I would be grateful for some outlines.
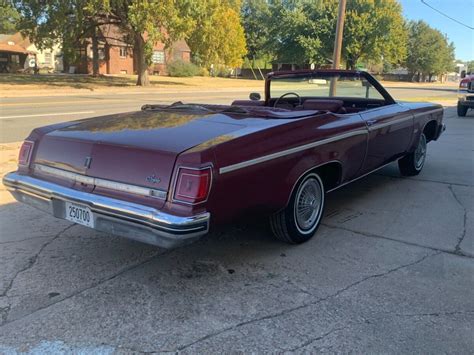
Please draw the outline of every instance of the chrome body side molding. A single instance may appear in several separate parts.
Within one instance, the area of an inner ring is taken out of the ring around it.
[[[224,167],[219,169],[219,173],[223,174],[251,166],[282,157],[306,150],[337,141],[359,135],[367,135],[369,131],[365,130],[357,130],[318,141],[310,143],[274,153],[238,163]]]

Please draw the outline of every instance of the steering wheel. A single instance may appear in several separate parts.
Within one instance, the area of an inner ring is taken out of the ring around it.
[[[284,98],[287,96],[292,95],[296,96],[298,100],[298,106],[301,106],[302,104],[302,100],[299,94],[298,94],[294,92],[289,92],[280,96],[275,102],[273,107],[276,108],[277,108],[278,103]]]

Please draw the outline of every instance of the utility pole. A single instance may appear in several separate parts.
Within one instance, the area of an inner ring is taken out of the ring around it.
[[[334,47],[333,58],[333,62],[332,69],[339,69],[342,46],[343,33],[346,3],[346,0],[339,0],[338,16],[336,28],[336,33]],[[336,92],[336,78],[331,80],[330,92],[330,96],[335,96]]]

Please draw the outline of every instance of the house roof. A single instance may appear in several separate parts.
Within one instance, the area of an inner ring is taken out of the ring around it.
[[[173,50],[177,50],[183,52],[191,52],[190,48],[184,38],[173,43],[171,47],[172,47]]]
[[[27,49],[31,44],[28,38],[24,37],[19,33],[13,34],[0,34],[0,51],[4,51],[18,53],[33,53],[35,52]]]
[[[99,26],[100,30],[100,39],[110,45],[115,46],[124,46],[128,45],[127,41],[126,40],[126,35],[122,32],[118,26],[111,24],[105,24],[107,25],[103,25]]]
[[[0,43],[0,51],[3,52],[8,52],[21,53],[26,54],[30,52],[26,50],[26,49],[20,46],[15,44],[11,45],[10,44]]]
[[[131,44],[127,41],[126,34],[124,34],[118,26],[113,24],[109,24],[105,25],[100,25],[100,40],[110,45],[115,46],[127,46]],[[189,52],[191,51],[188,45],[184,39],[180,39],[171,45],[171,49],[183,52]],[[164,50],[165,44],[161,42],[156,42],[153,47],[156,50]],[[166,30],[165,35],[166,37]]]

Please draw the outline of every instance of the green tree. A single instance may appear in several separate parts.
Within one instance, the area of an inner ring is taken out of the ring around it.
[[[62,43],[64,52],[73,56],[78,43],[87,39],[92,38],[94,74],[98,73],[98,58],[97,31],[98,26],[112,23],[120,27],[126,39],[134,48],[134,55],[136,59],[138,76],[137,85],[149,85],[148,68],[151,63],[153,43],[160,40],[167,45],[184,36],[194,23],[188,16],[183,16],[184,10],[190,5],[190,0],[74,0],[67,1],[59,0],[17,0],[15,5],[22,15],[21,26],[22,32],[29,36],[39,47],[51,46],[51,42],[58,41]]]
[[[244,7],[244,22],[247,32],[252,32],[256,27],[264,35],[255,39],[248,33],[250,53],[257,53],[252,47],[262,46],[275,55],[279,61],[299,64],[312,63],[319,65],[326,64],[332,57],[337,19],[338,2],[333,0],[275,0],[267,3],[268,9],[264,5],[252,4],[254,0],[248,0],[248,5]],[[378,63],[384,62],[388,65],[395,65],[403,61],[406,55],[406,47],[407,31],[404,24],[401,7],[396,0],[350,0],[347,4],[344,32],[342,58],[348,68],[354,69],[358,61],[362,60]],[[252,18],[252,14],[257,14],[256,19]],[[260,22],[259,16],[265,20]],[[245,20],[247,12],[249,19]]]
[[[0,34],[11,34],[17,32],[17,24],[20,18],[19,14],[16,10],[12,5],[11,1],[5,0],[0,0]]]
[[[390,64],[399,64],[406,58],[406,51],[407,33],[404,22],[401,5],[395,0],[350,0],[347,4],[344,28],[342,56],[346,63],[347,69],[354,69],[359,60],[381,62],[383,57],[383,61]]]
[[[472,61],[469,61],[465,64],[467,64],[467,72],[474,73],[474,60],[470,60]]]
[[[191,2],[187,0],[89,0],[88,7],[93,12],[115,19],[121,29],[129,38],[134,47],[134,55],[136,59],[138,79],[136,84],[140,86],[145,86],[149,85],[148,69],[151,63],[152,52],[153,44],[158,41],[164,42],[167,48],[173,42],[183,37],[187,34],[194,24],[191,18],[185,15],[190,6]]]
[[[330,47],[332,49],[331,38],[334,38],[333,32],[335,27],[337,10],[337,3],[331,0],[298,0],[292,1],[276,0],[271,3],[269,10],[270,14],[269,18],[266,22],[270,29],[268,32],[268,42],[265,47],[281,62],[300,64],[305,64],[310,62],[319,65],[326,63],[329,57]]]
[[[195,61],[200,65],[205,67],[209,67],[213,64],[218,64],[235,67],[241,65],[243,56],[246,54],[246,46],[244,30],[240,20],[240,10],[241,4],[240,0],[209,0],[205,1],[195,0],[194,5],[189,11],[189,15],[193,18],[195,25],[189,35],[188,42]]]
[[[97,27],[102,24],[111,23],[112,20],[101,17],[93,8],[89,7],[87,0],[72,0],[68,1],[54,0],[44,0],[40,2],[35,0],[24,0],[15,2],[15,6],[22,15],[19,21],[18,26],[23,35],[28,36],[31,41],[40,49],[52,47],[55,43],[61,43],[63,54],[66,62],[75,60],[77,46],[82,45],[84,40],[88,39],[92,39],[93,58],[93,74],[98,76],[99,64],[98,42],[97,35]]]
[[[245,30],[245,36],[247,47],[247,58],[252,61],[273,54],[271,49],[268,46],[270,42],[270,34],[271,30],[269,24],[271,20],[271,15],[270,6],[267,0],[245,0],[242,5],[241,14],[243,26]]]
[[[454,45],[448,42],[447,38],[439,31],[430,27],[425,21],[413,21],[408,24],[409,31],[408,50],[408,54],[406,62],[406,66],[412,74],[417,76],[418,82],[422,77],[429,76],[429,81],[433,75],[445,73],[454,69]]]

